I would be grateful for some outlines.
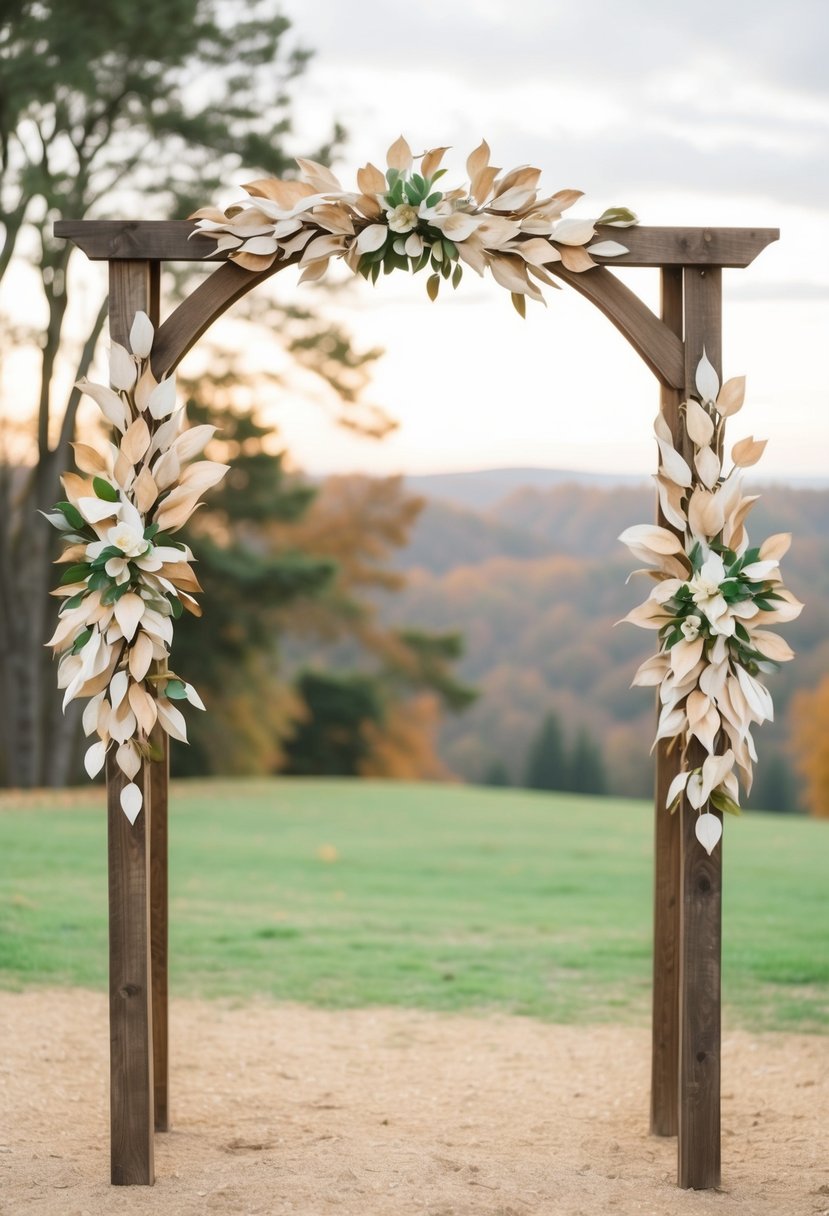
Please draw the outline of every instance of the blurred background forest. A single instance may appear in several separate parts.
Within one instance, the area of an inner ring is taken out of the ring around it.
[[[204,589],[204,620],[181,622],[172,659],[202,691],[209,713],[191,716],[192,746],[175,750],[174,770],[181,774],[316,774],[441,779],[640,796],[651,792],[652,697],[628,684],[650,641],[629,627],[612,628],[639,596],[625,585],[631,562],[615,539],[623,526],[653,517],[653,494],[647,487],[561,479],[535,471],[425,478],[303,477],[281,447],[277,422],[257,405],[275,387],[294,395],[302,384],[348,428],[383,439],[394,422],[366,400],[372,368],[382,352],[356,348],[348,333],[326,318],[324,290],[305,308],[288,305],[273,284],[237,308],[233,329],[215,334],[178,380],[194,422],[210,419],[221,432],[207,455],[230,462],[233,471],[189,527]],[[62,714],[44,641],[52,629],[53,539],[36,515],[60,497],[58,474],[72,466],[72,439],[102,440],[72,384],[81,376],[104,377],[106,308],[103,277],[51,231],[56,218],[181,218],[239,175],[290,175],[292,152],[291,122],[308,56],[273,2],[233,7],[202,0],[149,0],[138,8],[119,0],[91,8],[77,0],[4,3],[0,31],[0,334],[4,355],[0,435],[0,784],[60,786],[81,779],[79,714]],[[754,510],[753,536],[791,529],[797,538],[787,562],[787,582],[808,608],[787,633],[799,659],[772,681],[778,720],[764,729],[753,806],[829,814],[829,764],[823,742],[829,727],[829,490],[771,487]],[[186,294],[206,271],[197,265],[166,274],[163,290],[168,303]],[[267,344],[280,352],[272,374],[253,369],[237,351]],[[313,157],[334,159],[345,134],[334,120]]]

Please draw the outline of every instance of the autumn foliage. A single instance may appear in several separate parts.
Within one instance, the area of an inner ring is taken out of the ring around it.
[[[812,691],[800,691],[794,698],[792,709],[792,744],[796,765],[804,784],[802,797],[810,813],[818,817],[829,818],[829,674]]]

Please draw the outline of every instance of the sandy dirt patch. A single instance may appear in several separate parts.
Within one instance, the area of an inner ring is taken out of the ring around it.
[[[394,1009],[336,1012],[260,1003],[244,1006],[177,1000],[171,1008],[173,1132],[156,1138],[156,1185],[152,1188],[109,1187],[107,1022],[104,996],[79,990],[0,994],[0,1212],[5,1216],[162,1216],[280,1215],[403,1216],[596,1216],[601,1213],[710,1216],[829,1216],[829,1038],[731,1033],[725,1038],[723,1073],[723,1186],[720,1192],[680,1192],[675,1187],[675,1142],[647,1136],[649,1037],[645,1030],[617,1027],[557,1027],[517,1018],[440,1015]]]

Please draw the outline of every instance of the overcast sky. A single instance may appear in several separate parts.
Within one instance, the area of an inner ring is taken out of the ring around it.
[[[783,238],[747,270],[726,272],[725,372],[749,375],[747,406],[730,431],[738,439],[747,428],[772,440],[762,469],[775,475],[829,473],[829,394],[824,349],[829,333],[829,6],[822,0],[675,3],[647,0],[583,5],[557,0],[420,0],[417,4],[391,5],[385,0],[284,0],[298,38],[316,54],[297,88],[297,147],[318,145],[335,117],[345,122],[350,138],[339,169],[345,186],[366,159],[381,164],[388,144],[402,131],[416,149],[451,143],[449,184],[462,184],[466,154],[486,136],[496,164],[509,168],[528,162],[543,169],[543,188],[577,187],[587,194],[572,214],[596,215],[608,204],[626,204],[647,224],[779,226]],[[654,380],[611,326],[574,293],[548,291],[548,309],[530,305],[531,318],[522,324],[504,290],[467,275],[457,294],[429,305],[421,281],[398,274],[372,288],[359,282],[335,309],[362,342],[387,348],[372,393],[401,420],[400,432],[381,446],[344,438],[323,424],[320,414],[296,399],[280,407],[285,431],[301,463],[312,469],[361,468],[422,471],[515,464],[651,471],[650,424],[658,396]],[[628,271],[630,285],[655,303],[656,275]]]

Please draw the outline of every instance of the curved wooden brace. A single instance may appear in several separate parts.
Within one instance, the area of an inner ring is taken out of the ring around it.
[[[604,266],[579,273],[572,272],[557,264],[544,267],[548,272],[563,280],[595,305],[627,339],[660,382],[667,387],[683,389],[685,381],[684,354],[684,343],[664,322],[660,320],[636,294]]]
[[[606,268],[598,267],[582,273],[571,272],[553,264],[548,270],[569,284],[598,308],[627,339],[663,385],[681,389],[684,384],[684,349],[682,341],[655,315],[639,297]],[[188,297],[184,300],[158,329],[153,349],[153,369],[157,378],[170,373],[212,323],[232,305],[264,280],[299,260],[294,257],[258,273],[247,271],[231,262],[225,262]]]
[[[180,361],[215,320],[237,301],[263,281],[299,260],[297,256],[281,262],[275,262],[269,269],[259,272],[248,271],[229,261],[223,263],[186,298],[178,306],[157,330],[152,353],[153,372],[159,379],[173,371]]]

